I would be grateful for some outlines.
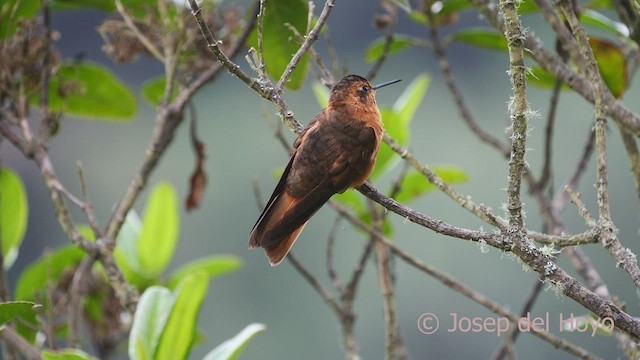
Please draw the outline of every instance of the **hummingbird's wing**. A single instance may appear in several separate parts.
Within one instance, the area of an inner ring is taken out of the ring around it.
[[[283,260],[297,239],[307,222],[327,201],[336,192],[331,185],[331,180],[327,178],[319,183],[314,189],[301,198],[292,197],[286,190],[286,182],[291,170],[296,154],[294,153],[270,199],[250,234],[249,248],[260,247],[264,248],[271,265],[277,265]]]
[[[325,200],[314,210],[309,213],[309,209],[303,209],[308,202],[304,201],[302,206],[296,206],[304,197],[298,198],[291,195],[287,190],[287,183],[300,146],[303,142],[309,130],[317,127],[318,119],[324,112],[320,112],[307,126],[294,143],[294,151],[278,183],[264,209],[254,226],[249,237],[249,248],[264,247],[271,265],[277,265],[282,261],[293,245],[308,219],[324,204]]]
[[[374,130],[366,126],[354,128],[340,127],[338,132],[328,131],[326,127],[321,129],[319,124],[311,122],[296,142],[296,148],[281,178],[264,210],[255,225],[250,235],[249,247],[264,247],[271,264],[276,265],[282,261],[289,251],[307,222],[335,193],[342,192],[351,186],[359,186],[366,178],[371,170],[376,151]]]
[[[283,201],[277,201],[282,196],[286,185],[286,181],[295,157],[295,152],[294,152],[269,200],[258,219],[251,230],[249,238],[249,248],[254,248],[263,246],[265,235],[265,231],[270,228],[269,224],[274,222],[273,220],[269,221],[270,218],[277,218],[281,217],[288,207],[277,203],[283,203]]]

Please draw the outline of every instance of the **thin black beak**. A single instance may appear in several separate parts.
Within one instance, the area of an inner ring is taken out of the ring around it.
[[[394,80],[393,80],[381,83],[377,85],[373,86],[373,90],[378,89],[385,86],[397,83],[401,81],[401,79],[396,79]]]

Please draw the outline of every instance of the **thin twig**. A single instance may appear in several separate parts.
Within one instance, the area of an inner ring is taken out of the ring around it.
[[[149,53],[155,57],[159,62],[164,62],[164,57],[161,52],[153,42],[152,40],[147,37],[137,26],[134,21],[129,15],[124,8],[120,0],[115,1],[116,8],[118,12],[122,17],[125,23],[130,30],[134,33],[136,37],[143,45]]]
[[[500,360],[507,356],[508,352],[513,349],[516,340],[521,333],[518,326],[514,326],[505,337],[501,344],[490,359],[493,360]],[[536,279],[534,284],[525,300],[519,315],[521,318],[526,317],[533,307],[535,301],[543,288],[543,282],[538,279]]]
[[[551,180],[553,144],[553,134],[559,97],[563,83],[560,80],[556,79],[552,90],[547,120],[545,127],[544,148],[544,152],[543,165],[540,177],[537,183],[533,187],[537,190],[543,190]]]
[[[52,42],[51,16],[49,0],[43,0],[41,6],[42,6],[42,10],[44,33],[44,55],[42,60],[40,103],[40,138],[42,142],[46,141],[50,134],[49,123],[48,98],[49,100],[49,86],[51,71],[51,40]]]
[[[595,141],[595,132],[590,128],[587,139],[583,148],[583,151],[581,156],[572,175],[567,183],[563,188],[554,198],[553,203],[554,212],[557,214],[561,213],[565,207],[568,199],[568,193],[563,189],[570,188],[576,188],[586,170],[590,157],[593,152]]]
[[[628,130],[620,126],[618,126],[619,131],[629,160],[631,173],[632,174],[638,198],[640,202],[640,152],[638,148],[638,145],[636,136]]]
[[[371,241],[375,243],[374,247],[375,249],[378,271],[378,281],[380,288],[382,299],[385,324],[385,360],[395,360],[396,356],[398,341],[398,328],[395,310],[394,288],[390,265],[390,260],[388,250],[381,241],[377,241],[376,235],[371,235]],[[384,219],[376,208],[373,201],[369,200],[370,213],[372,216],[372,225],[378,232],[382,232]]]
[[[338,228],[340,228],[341,218],[337,216],[331,228],[331,229],[327,238],[326,263],[327,271],[329,279],[332,281],[334,287],[342,294],[344,291],[344,286],[341,282],[338,276],[335,268],[334,257],[334,246]]]
[[[297,258],[293,253],[289,253],[287,258],[295,268],[315,290],[335,314],[339,316],[342,312],[340,306],[331,293],[322,286],[316,277],[307,270]]]
[[[281,93],[285,84],[288,80],[297,65],[312,44],[316,41],[321,29],[324,25],[334,5],[334,0],[327,0],[320,15],[319,16],[313,29],[306,35],[304,43],[300,47],[287,65],[283,73],[275,87],[276,93]]]
[[[77,165],[78,175],[82,191],[83,197],[83,209],[96,238],[101,238],[102,234],[97,218],[93,210],[93,207],[89,199],[88,192],[88,187],[86,182],[82,165],[80,161],[77,161]]]
[[[385,62],[391,49],[395,36],[397,24],[397,6],[392,3],[393,2],[389,2],[384,4],[384,8],[388,10],[389,16],[389,20],[387,24],[387,31],[385,35],[385,41],[381,55],[377,59],[365,77],[371,81],[374,79]]]
[[[282,127],[281,123],[279,123],[273,120],[264,106],[262,109],[263,116],[272,130],[274,136],[289,154],[291,150],[291,146],[289,141],[284,135],[282,131]]]
[[[19,351],[27,360],[41,360],[42,358],[38,349],[34,347],[22,337],[16,333],[13,329],[6,325],[2,325],[0,328],[0,337],[5,343],[9,344]]]
[[[86,283],[91,274],[91,269],[95,261],[95,259],[90,256],[86,256],[77,267],[72,280],[69,292],[68,319],[68,346],[74,348],[78,348],[80,344],[80,330],[82,315],[84,308],[82,301],[83,296],[86,290]]]
[[[597,221],[590,215],[588,210],[585,205],[582,201],[579,194],[573,191],[573,189],[567,186],[565,190],[572,201],[576,206],[580,215],[587,225],[595,228],[597,225]]]
[[[260,77],[263,81],[267,81],[268,77],[266,73],[264,53],[263,36],[263,27],[265,7],[265,0],[259,0],[259,11],[257,19],[257,26],[258,48],[258,73]]]
[[[309,46],[309,53],[314,61],[320,72],[319,79],[325,86],[330,87],[335,84],[336,81],[331,71],[327,67],[321,57],[319,53],[315,50],[314,46]],[[304,41],[304,36],[301,35],[295,27],[290,24],[286,24],[292,33],[302,42]]]
[[[579,69],[584,69],[585,65],[584,57],[580,54],[580,50],[576,42],[569,29],[547,0],[535,0],[542,14],[547,22],[553,29],[556,35],[561,48],[564,53],[559,53],[560,58],[566,63],[565,58],[567,54],[577,63]]]
[[[435,23],[433,14],[430,9],[427,14],[429,17],[428,25],[433,46],[433,50],[438,60],[439,66],[447,86],[461,117],[472,131],[480,140],[496,149],[499,153],[505,157],[509,156],[510,152],[509,148],[501,141],[489,133],[482,129],[476,120],[468,106],[458,86],[449,62],[446,56],[446,52],[441,40],[436,22]]]

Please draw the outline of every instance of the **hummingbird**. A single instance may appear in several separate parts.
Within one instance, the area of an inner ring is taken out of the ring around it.
[[[373,86],[367,79],[357,75],[346,75],[331,88],[328,105],[305,127],[294,143],[291,157],[280,179],[264,209],[253,227],[249,236],[249,248],[264,248],[271,266],[276,266],[285,258],[310,218],[336,193],[342,193],[350,188],[357,188],[367,180],[374,167],[384,129],[375,97],[376,89],[402,81],[397,79]]]

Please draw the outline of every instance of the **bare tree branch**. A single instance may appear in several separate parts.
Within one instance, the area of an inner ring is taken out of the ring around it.
[[[630,275],[636,287],[640,287],[640,269],[637,264],[636,257],[629,248],[624,248],[619,241],[611,217],[608,193],[607,166],[606,131],[607,120],[606,115],[605,92],[609,93],[600,75],[595,57],[589,43],[587,34],[577,18],[571,3],[567,0],[563,0],[558,4],[569,24],[578,42],[582,55],[585,59],[587,65],[586,70],[595,92],[594,106],[595,120],[596,154],[597,176],[597,192],[599,215],[599,224],[602,229],[601,242],[616,260],[619,265]]]

